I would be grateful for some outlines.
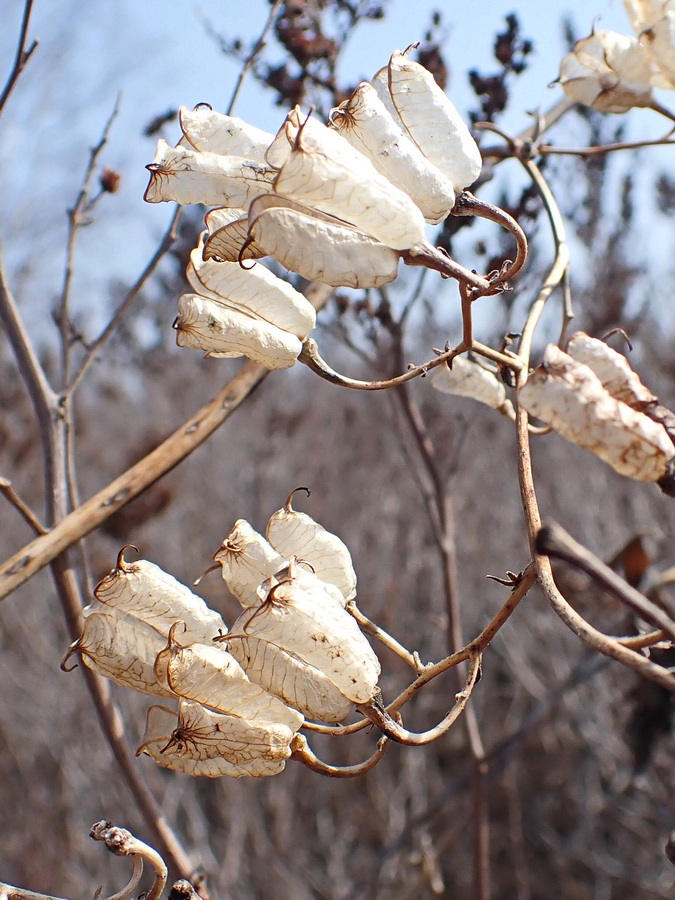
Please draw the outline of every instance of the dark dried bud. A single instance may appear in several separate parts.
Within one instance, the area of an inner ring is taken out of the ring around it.
[[[122,178],[121,174],[107,167],[106,166],[100,176],[100,185],[103,192],[116,193],[119,188]]]

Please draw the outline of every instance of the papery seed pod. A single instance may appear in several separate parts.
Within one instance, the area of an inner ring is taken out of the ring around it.
[[[567,351],[572,358],[588,366],[597,376],[610,395],[632,407],[638,409],[646,404],[658,402],[658,398],[642,384],[638,376],[631,368],[626,358],[602,341],[591,337],[583,332],[577,332],[571,338],[568,344]]]
[[[651,83],[655,88],[675,89],[675,61],[673,57],[673,48],[675,48],[675,4],[670,0],[623,0],[637,39],[655,65]]]
[[[194,151],[184,146],[173,147],[163,140],[159,140],[154,161],[146,167],[152,174],[143,199],[149,202],[175,201],[182,204],[201,203],[214,206],[246,207],[256,195],[269,190],[276,173],[274,169],[262,163],[240,157],[226,157],[215,153]]]
[[[311,720],[332,724],[342,722],[354,708],[354,703],[339,690],[327,675],[264,638],[242,635],[228,644],[229,650],[246,672],[250,680]]]
[[[179,297],[178,314],[174,322],[178,346],[206,351],[207,356],[230,358],[245,356],[271,369],[287,368],[294,365],[302,348],[302,342],[295,336],[267,323],[226,307],[222,303],[194,294],[186,294]]]
[[[248,260],[257,260],[269,255],[266,251],[249,238],[249,222],[247,214],[214,228],[214,220],[209,221],[209,214],[206,218],[209,233],[204,242],[202,249],[202,257],[204,261],[213,260],[225,262],[241,263]]]
[[[355,703],[366,703],[376,694],[380,665],[370,645],[354,620],[343,607],[334,586],[326,584],[300,563],[292,561],[287,572],[277,576],[280,580],[270,590],[265,602],[255,610],[247,610],[237,619],[232,631],[232,640],[228,644],[230,651],[244,667],[250,679],[265,685],[271,680],[262,670],[263,683],[260,669],[247,667],[238,654],[236,645],[240,639],[258,639],[273,646],[275,663],[283,670],[284,662],[277,650],[284,652],[290,660],[299,660],[321,673],[349,700]],[[262,665],[269,665],[270,657],[262,655]],[[310,668],[306,676],[313,675]],[[283,698],[290,703],[286,693]]]
[[[213,558],[222,568],[222,576],[229,590],[245,609],[261,603],[256,591],[263,581],[280,570],[284,566],[285,560],[246,520],[238,519]]]
[[[347,164],[360,165],[361,154],[346,141],[343,137],[310,114],[306,116],[297,105],[287,116],[266,153],[266,163],[279,171],[289,159],[300,135],[307,152],[325,153]]]
[[[424,218],[411,199],[376,171],[372,163],[343,141],[349,152],[337,154],[334,149],[334,143],[340,136],[326,129],[332,136],[320,150],[318,140],[305,147],[302,129],[274,183],[275,192],[344,220],[392,249],[405,250],[426,243]]]
[[[333,585],[337,588],[344,599],[343,604],[355,597],[357,580],[349,550],[341,539],[327,530],[305,513],[292,509],[292,501],[295,491],[289,497],[285,505],[271,516],[266,529],[267,541],[287,560],[295,556],[309,564],[316,576],[322,581]]]
[[[270,194],[255,199],[250,206],[248,235],[256,249],[274,258],[282,265],[309,280],[335,286],[358,288],[379,287],[394,280],[398,276],[399,253],[370,237],[331,217],[317,215],[310,210],[300,211],[301,204],[290,204],[286,198],[278,197],[275,204],[270,203]]]
[[[249,680],[241,666],[221,644],[193,644],[184,647],[179,641],[182,623],[175,623],[170,632],[168,645],[157,654],[154,670],[158,683],[177,696],[199,703],[217,712],[252,720],[261,723],[282,724],[296,731],[302,726],[303,718],[298,711],[290,709],[274,696]]]
[[[264,163],[264,155],[274,136],[238,118],[216,112],[203,103],[193,109],[183,106],[179,107],[179,120],[181,129],[189,144],[197,151],[214,153],[231,156],[236,156]]]
[[[472,185],[481,173],[482,159],[479,149],[466,124],[443,90],[437,85],[431,73],[421,65],[408,59],[405,54],[396,51],[391,57],[388,68],[388,84],[393,104],[409,135],[427,159],[432,162],[457,190]]]
[[[171,691],[157,680],[154,670],[154,660],[165,644],[165,638],[156,630],[141,620],[118,609],[108,609],[103,603],[96,603],[88,607],[90,611],[85,620],[83,633],[79,640],[72,644],[62,664],[75,653],[79,654],[84,664],[89,668],[119,685],[146,694],[162,697],[172,697]]]
[[[633,38],[611,31],[599,31],[575,43],[573,51],[565,56],[561,63],[558,81],[570,99],[602,112],[623,113],[634,107],[650,107],[654,103],[651,88],[652,67],[646,52]]]
[[[316,313],[310,302],[286,281],[273,274],[269,269],[261,265],[245,268],[236,263],[220,263],[202,260],[202,248],[206,234],[202,233],[199,246],[192,251],[186,273],[187,279],[195,293],[219,303],[228,308],[246,315],[302,339],[315,327]]]
[[[290,743],[295,732],[285,725],[253,722],[247,719],[210,712],[197,703],[181,700],[178,715],[167,707],[153,706],[148,711],[144,738],[136,753],[146,753],[162,767],[196,776],[220,777],[226,775],[234,777],[248,776],[259,777],[277,774],[282,771],[291,753]]]
[[[130,563],[123,560],[123,550],[118,557],[116,568],[100,581],[94,592],[98,601],[111,609],[123,612],[143,621],[166,639],[173,623],[180,619],[186,624],[186,630],[183,637],[186,644],[196,641],[207,643],[220,634],[226,633],[227,629],[220,615],[209,608],[203,600],[158,566],[146,560],[140,560]],[[85,617],[91,613],[93,605],[83,611]]]
[[[439,366],[433,370],[430,376],[430,383],[435,389],[447,394],[467,397],[478,401],[498,410],[511,418],[515,417],[512,402],[506,398],[506,392],[504,384],[497,379],[496,375],[477,363],[464,357],[458,357],[453,360],[451,369],[446,365]]]
[[[546,349],[542,365],[531,374],[519,393],[519,401],[526,410],[578,445],[592,451],[622,475],[641,481],[657,481],[666,474],[674,449],[663,427],[646,416],[610,396],[593,371],[581,363],[577,362],[554,345],[549,345]]]
[[[455,201],[455,192],[452,184],[423,154],[417,146],[403,131],[384,106],[375,89],[367,82],[362,82],[349,99],[331,113],[331,122],[334,128],[356,149],[371,160],[376,169],[397,187],[409,195],[422,212],[426,221],[434,225],[443,220],[453,208]]]

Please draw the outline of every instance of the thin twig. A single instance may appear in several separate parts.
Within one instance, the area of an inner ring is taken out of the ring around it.
[[[33,0],[26,0],[22,20],[20,32],[14,64],[4,89],[0,97],[0,114],[1,114],[20,76],[28,61],[39,44],[35,39],[27,50],[26,48],[27,36],[33,4]]]
[[[118,96],[112,111],[105,125],[98,143],[90,149],[90,155],[74,206],[68,210],[68,232],[66,250],[66,260],[62,290],[55,316],[61,339],[61,363],[63,384],[67,384],[70,377],[70,360],[72,343],[71,326],[69,310],[71,289],[74,270],[74,258],[77,238],[80,228],[87,223],[83,213],[89,209],[89,188],[99,155],[107,142],[110,130],[119,110],[120,96]]]
[[[17,510],[33,530],[38,534],[45,534],[46,530],[36,515],[17,493],[8,479],[0,476],[0,491]]]
[[[237,100],[244,81],[254,64],[257,56],[260,54],[264,47],[266,38],[272,26],[282,4],[283,0],[275,0],[270,10],[267,20],[259,37],[251,52],[245,61],[243,65],[226,111],[228,115],[232,115]]]
[[[669,636],[671,640],[675,640],[675,624],[666,613],[630,585],[615,572],[584,547],[576,541],[558,524],[552,522],[541,527],[536,539],[536,548],[538,553],[563,560],[582,570],[620,602],[628,606],[638,615]]]
[[[313,771],[323,775],[339,778],[345,778],[358,777],[368,772],[375,767],[385,753],[390,742],[386,737],[382,737],[378,742],[376,750],[369,758],[361,763],[349,766],[332,766],[319,759],[310,748],[305,737],[301,734],[296,734],[293,739],[291,745],[292,752],[291,759],[301,762]]]
[[[71,393],[75,391],[87,369],[98,353],[117,328],[120,322],[135,300],[144,285],[154,272],[161,260],[172,246],[176,239],[183,207],[177,205],[168,227],[157,249],[134,284],[129,290],[110,320],[98,337],[90,344],[79,368],[70,382],[69,389]]]
[[[385,390],[400,386],[413,379],[423,375],[469,350],[482,354],[484,346],[473,342],[468,346],[464,340],[454,348],[444,351],[424,364],[410,367],[406,372],[392,378],[382,380],[364,381],[344,376],[328,365],[319,353],[317,343],[311,338],[306,338],[298,360],[325,380],[338,386],[357,390],[370,391]],[[485,347],[489,351],[483,355],[503,365],[518,369],[522,366],[519,360]]]
[[[394,638],[365,616],[358,608],[355,601],[351,599],[346,606],[347,610],[357,622],[362,630],[376,639],[404,661],[419,674],[425,667],[421,662],[418,655],[411,653]]]

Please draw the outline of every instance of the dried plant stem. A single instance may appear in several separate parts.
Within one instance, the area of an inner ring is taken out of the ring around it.
[[[155,871],[155,879],[151,888],[145,896],[145,900],[159,900],[167,881],[168,874],[167,867],[163,859],[153,848],[136,838],[127,830],[114,825],[110,822],[102,821],[93,825],[89,835],[92,839],[105,842],[106,847],[115,855],[132,857],[149,863]]]
[[[355,601],[351,599],[346,606],[347,610],[357,622],[362,630],[373,637],[402,659],[419,674],[425,667],[421,662],[418,655],[409,651],[394,638],[365,616],[358,608]]]
[[[340,767],[330,765],[320,760],[313,752],[309,746],[305,737],[296,733],[291,744],[292,752],[291,758],[302,763],[312,770],[323,775],[339,778],[348,778],[361,776],[375,767],[384,754],[389,744],[389,740],[385,736],[379,740],[375,752],[365,761],[356,765]]]
[[[33,0],[26,0],[23,13],[21,26],[14,63],[7,82],[0,96],[0,113],[2,112],[20,76],[28,61],[38,45],[38,42],[34,40],[26,50],[27,37],[31,13],[32,14]]]
[[[486,219],[505,228],[512,234],[516,241],[517,253],[515,261],[506,266],[496,279],[491,282],[491,288],[495,289],[508,281],[518,273],[527,259],[528,243],[525,234],[520,226],[513,217],[500,208],[477,198],[466,189],[459,196],[452,211],[452,215],[465,216],[474,216]]]
[[[67,384],[70,377],[70,365],[72,341],[70,316],[69,312],[72,281],[74,270],[74,260],[77,238],[80,228],[87,223],[85,216],[90,207],[89,189],[99,155],[107,142],[111,127],[118,113],[120,100],[118,95],[114,108],[105,125],[99,141],[91,150],[80,188],[74,206],[68,210],[68,232],[66,248],[66,261],[62,291],[55,315],[55,319],[59,329],[61,344],[61,366],[63,383]]]
[[[0,477],[0,491],[15,508],[33,530],[38,534],[45,534],[46,530],[35,514],[16,492],[8,479]]]
[[[282,4],[283,0],[274,0],[267,19],[259,36],[251,52],[244,62],[236,83],[229,103],[226,111],[228,115],[232,115],[241,89],[246,78],[253,66],[257,57],[261,53],[264,48],[266,39],[269,32],[273,25]]]
[[[370,391],[384,390],[400,386],[413,379],[423,375],[469,350],[479,353],[496,362],[518,370],[521,364],[519,360],[472,341],[468,344],[464,340],[455,348],[446,350],[422,365],[412,366],[404,373],[386,380],[362,381],[344,376],[333,369],[325,362],[319,353],[317,343],[311,338],[306,338],[298,360],[325,380],[338,386],[357,390]]]
[[[43,894],[20,888],[14,886],[0,881],[0,900],[63,900],[63,898],[56,897],[52,895]]]
[[[569,155],[584,158],[591,158],[605,155],[616,151],[631,150],[654,146],[666,146],[675,144],[675,140],[671,139],[672,130],[664,138],[631,142],[619,142],[598,146],[579,148],[558,147],[546,144],[537,144],[533,151],[543,156],[550,155]]]
[[[637,614],[675,641],[675,624],[666,613],[631,586],[593,554],[577,542],[557,523],[549,523],[541,528],[536,538],[536,548],[538,553],[563,560],[582,570],[620,602],[628,606]]]
[[[159,263],[176,240],[182,211],[181,207],[177,206],[166,231],[157,249],[114,313],[109,322],[97,338],[88,346],[87,351],[69,385],[69,390],[71,394],[75,391],[87,369],[98,353],[114,332],[122,319],[136,299],[140,291],[156,269]]]
[[[433,728],[421,733],[411,732],[398,723],[394,721],[383,706],[375,702],[357,705],[357,709],[380,729],[387,737],[396,742],[411,746],[421,746],[435,741],[449,730],[464,710],[480,673],[482,654],[472,654],[470,658],[470,669],[464,686],[455,696],[456,701],[453,707],[443,719]]]

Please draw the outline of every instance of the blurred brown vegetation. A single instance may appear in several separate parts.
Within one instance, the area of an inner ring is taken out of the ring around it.
[[[490,854],[494,900],[636,900],[672,897],[673,869],[663,849],[674,822],[673,701],[629,671],[592,654],[564,627],[534,589],[490,646],[473,700],[489,757]],[[235,519],[243,516],[259,529],[295,486],[308,485],[313,495],[297,504],[346,541],[355,561],[360,609],[428,661],[445,656],[447,624],[439,564],[419,486],[415,449],[398,406],[389,395],[341,391],[296,369],[273,376],[202,448],[86,540],[89,587],[110,569],[121,544],[132,541],[143,554],[189,585],[205,568]],[[461,726],[441,740],[425,748],[392,747],[371,774],[352,781],[324,779],[295,763],[270,780],[196,779],[159,770],[147,757],[137,763],[216,897],[344,900],[471,895],[471,762]],[[3,879],[26,888],[75,898],[120,884],[122,863],[100,852],[87,837],[91,823],[105,816],[147,839],[147,831],[100,732],[79,672],[58,671],[68,639],[52,583],[44,571],[0,605],[0,865]],[[239,365],[175,349],[169,325],[181,282],[177,261],[163,269],[164,291],[143,297],[143,314],[163,323],[154,348],[137,345],[132,321],[121,329],[80,391],[77,425],[77,464],[82,497],[88,497],[147,452],[222,387]],[[478,633],[505,598],[508,590],[485,577],[523,569],[529,558],[515,471],[515,446],[510,422],[469,401],[441,396],[421,378],[410,386],[444,465],[455,519],[459,584],[465,638]],[[635,369],[668,405],[675,402],[672,325],[663,308],[647,306],[648,277],[627,251],[640,237],[630,203],[630,183],[608,164],[565,161],[546,169],[590,258],[575,292],[576,324],[599,336],[618,324],[630,331]],[[654,487],[624,480],[589,455],[552,435],[535,440],[535,471],[542,508],[606,561],[640,532],[652,534],[652,569],[674,566],[675,506]],[[41,510],[40,460],[31,409],[4,340],[1,344],[0,471],[35,509]],[[372,375],[389,367],[387,330],[357,297],[325,310],[319,337],[325,355],[351,373]],[[413,360],[458,332],[459,322],[438,324],[438,284],[428,277],[406,333],[406,351]],[[617,634],[633,628],[624,611],[573,571],[558,570],[566,595],[585,615]],[[417,697],[407,727],[425,728],[444,716],[457,687],[449,674]],[[374,735],[311,739],[319,755],[337,764],[356,762],[371,752]],[[511,295],[479,301],[495,307],[491,325],[482,325],[481,340],[495,342],[518,321],[518,301]],[[33,536],[14,510],[3,506],[0,555],[6,559]],[[148,699],[114,688],[132,742],[140,740]],[[238,608],[215,573],[197,589],[230,622]],[[392,696],[410,680],[402,662],[382,651],[384,695]],[[607,136],[599,116],[580,118],[590,143]],[[517,292],[546,267],[545,251],[535,243],[534,266]],[[391,302],[398,309],[417,283],[408,273]],[[618,179],[625,197],[621,213],[609,217]],[[372,368],[348,348],[350,341],[375,361]]]

